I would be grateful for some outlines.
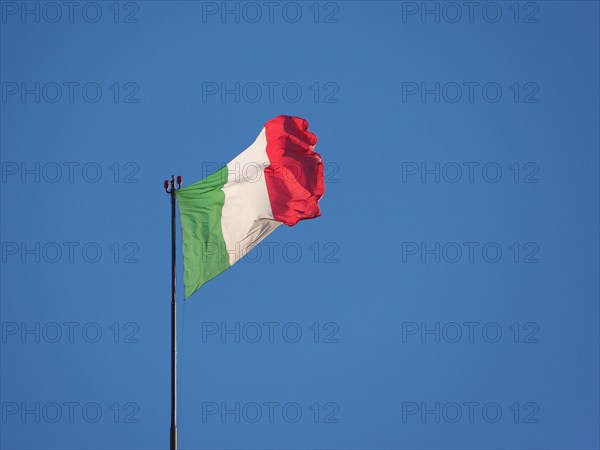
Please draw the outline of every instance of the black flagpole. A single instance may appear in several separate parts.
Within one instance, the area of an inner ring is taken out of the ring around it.
[[[176,404],[176,219],[175,206],[176,202],[175,185],[175,179],[173,175],[169,184],[168,179],[164,184],[166,192],[170,194],[171,204],[171,274],[172,278],[171,283],[171,289],[172,293],[171,302],[171,415],[170,438],[170,450],[177,450]],[[178,189],[181,184],[181,177],[177,176]]]

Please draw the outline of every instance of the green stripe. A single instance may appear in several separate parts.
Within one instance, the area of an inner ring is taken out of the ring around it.
[[[230,267],[221,225],[221,214],[225,199],[224,193],[222,189],[227,181],[228,173],[226,165],[221,170],[194,184],[176,191],[179,208],[182,232],[183,246],[185,298],[189,298],[202,285]]]

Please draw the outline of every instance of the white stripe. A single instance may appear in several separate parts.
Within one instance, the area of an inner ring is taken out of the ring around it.
[[[266,184],[264,170],[270,163],[266,151],[267,141],[264,127],[253,144],[228,164],[228,180],[223,189],[225,196],[221,221],[223,235],[230,261],[231,266],[244,256],[269,234],[279,226],[281,222],[274,220]]]

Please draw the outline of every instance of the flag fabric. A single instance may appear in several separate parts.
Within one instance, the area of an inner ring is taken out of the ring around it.
[[[298,221],[321,216],[319,201],[325,190],[323,165],[320,155],[313,150],[319,139],[308,130],[308,122],[301,118],[281,115],[268,121],[252,145],[217,172],[194,184],[176,191],[182,229],[185,297],[189,298],[198,288],[233,265],[280,225],[294,226]]]

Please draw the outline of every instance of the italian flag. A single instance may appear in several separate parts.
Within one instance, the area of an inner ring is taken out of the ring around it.
[[[280,225],[294,226],[298,221],[317,217],[321,215],[318,203],[324,192],[324,174],[321,156],[313,151],[318,140],[315,134],[308,131],[308,122],[301,118],[281,115],[268,121],[254,142],[244,151],[219,171],[194,184],[176,191],[182,229],[185,297],[188,298],[205,283],[232,266]]]

